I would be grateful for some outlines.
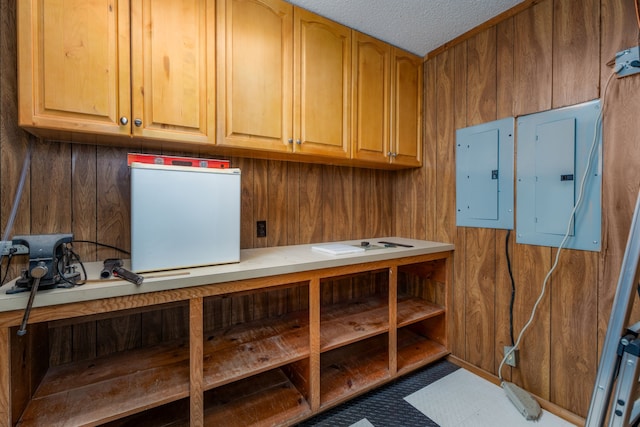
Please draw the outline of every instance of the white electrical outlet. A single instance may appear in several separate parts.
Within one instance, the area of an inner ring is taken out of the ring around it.
[[[513,367],[517,367],[517,365],[519,361],[519,351],[520,350],[516,349],[512,351],[511,352],[512,346],[505,346],[504,349],[504,355],[508,354],[508,356],[505,361],[506,364]]]
[[[640,72],[640,46],[635,46],[616,53],[616,67],[618,77],[623,77],[638,73]]]

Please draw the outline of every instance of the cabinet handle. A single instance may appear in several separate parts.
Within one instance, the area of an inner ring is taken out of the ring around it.
[[[297,139],[296,142],[297,145],[301,145],[301,140],[299,139]]]
[[[136,127],[140,127],[142,124],[142,120],[138,119],[134,119],[134,123]]]
[[[289,138],[288,141],[289,144],[293,144],[293,138]]]
[[[120,121],[121,125],[126,125],[128,124],[128,120],[127,117],[122,116],[119,121]]]

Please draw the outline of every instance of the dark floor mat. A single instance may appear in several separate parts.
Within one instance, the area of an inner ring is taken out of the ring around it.
[[[457,370],[458,366],[446,361],[439,361],[356,398],[320,414],[298,425],[302,427],[320,426],[325,427],[347,427],[365,418],[375,427],[395,427],[399,426],[408,427],[417,426],[424,427],[439,426],[403,399],[405,397],[424,387]]]

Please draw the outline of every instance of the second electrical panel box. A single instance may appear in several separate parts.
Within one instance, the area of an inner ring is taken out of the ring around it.
[[[577,105],[518,117],[517,184],[517,243],[558,247],[567,233],[568,237],[563,247],[596,251],[600,250],[601,216],[601,156],[600,101],[596,100]],[[585,179],[581,205],[572,216],[573,207],[578,202],[583,176]]]
[[[513,229],[513,196],[514,118],[508,118],[456,130],[456,225],[461,226],[509,229]]]

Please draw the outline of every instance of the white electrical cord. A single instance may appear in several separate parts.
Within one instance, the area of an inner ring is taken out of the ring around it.
[[[601,125],[604,111],[607,90],[610,82],[614,75],[616,75],[615,69],[606,82],[602,97],[602,107],[596,120],[594,128],[594,136],[589,153],[587,164],[581,180],[580,188],[577,200],[570,214],[566,232],[558,248],[554,263],[546,275],[543,283],[541,292],[533,307],[531,314],[528,321],[523,327],[515,343],[512,347],[504,356],[499,366],[498,372],[498,376],[501,382],[503,382],[502,369],[507,360],[510,356],[519,346],[525,332],[533,322],[537,309],[545,294],[548,281],[558,264],[560,254],[569,237],[575,213],[578,209],[583,199],[584,189],[591,166],[593,155],[597,146],[598,136],[598,131]]]

